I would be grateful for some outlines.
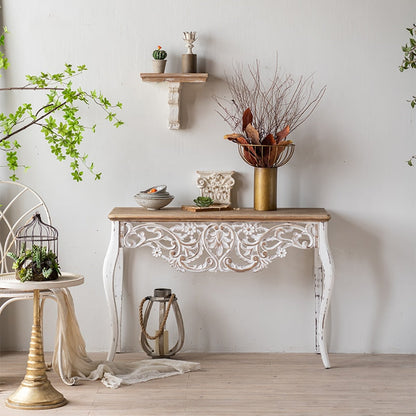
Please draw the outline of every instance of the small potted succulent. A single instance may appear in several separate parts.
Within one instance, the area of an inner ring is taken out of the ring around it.
[[[29,281],[35,281],[56,280],[61,274],[60,268],[56,254],[53,251],[49,250],[45,247],[33,245],[31,249],[26,249],[24,245],[19,255],[17,254],[9,252],[8,254],[14,261],[12,268],[16,271],[16,278],[21,280],[22,282]]]
[[[158,46],[156,50],[154,50],[152,55],[154,59],[153,62],[153,72],[158,73],[164,73],[165,70],[167,53],[165,50],[163,50],[161,46]]]
[[[209,197],[200,196],[193,200],[196,206],[201,207],[208,207],[212,205],[214,201]]]

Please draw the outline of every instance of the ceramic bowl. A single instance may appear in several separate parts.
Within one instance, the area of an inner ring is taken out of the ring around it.
[[[158,199],[169,198],[173,195],[170,195],[168,192],[152,193],[141,192],[135,196],[145,199]]]
[[[154,186],[147,189],[141,192],[141,193],[145,193],[148,194],[150,190],[155,189],[156,189],[156,191],[152,193],[151,194],[151,195],[156,194],[164,193],[166,190],[167,186],[165,185],[157,185],[159,186]]]
[[[174,198],[173,194],[168,196],[170,197],[155,198],[157,197],[149,198],[143,198],[141,194],[138,194],[134,196],[137,203],[137,204],[149,210],[157,210],[162,208],[168,205]]]

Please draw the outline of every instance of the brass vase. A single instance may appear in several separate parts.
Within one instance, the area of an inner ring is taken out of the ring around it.
[[[254,169],[254,209],[258,211],[269,211],[277,209],[277,167],[266,168],[256,167]]]
[[[245,162],[254,168],[254,209],[258,211],[269,211],[277,209],[277,168],[283,166],[290,160],[293,155],[295,147],[292,143],[284,146],[278,145],[267,145],[239,144],[239,151],[240,155]]]

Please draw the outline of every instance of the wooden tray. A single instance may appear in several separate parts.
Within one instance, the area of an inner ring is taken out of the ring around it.
[[[232,208],[230,205],[226,204],[214,204],[208,207],[199,207],[195,205],[184,205],[182,206],[182,210],[192,212],[214,211],[231,210]]]

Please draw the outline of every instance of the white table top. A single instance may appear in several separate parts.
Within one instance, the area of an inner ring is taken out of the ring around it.
[[[30,281],[22,282],[16,279],[15,272],[12,273],[0,274],[0,289],[9,289],[21,291],[44,290],[68,287],[75,286],[83,284],[84,280],[83,276],[64,272],[57,280],[39,281]]]

